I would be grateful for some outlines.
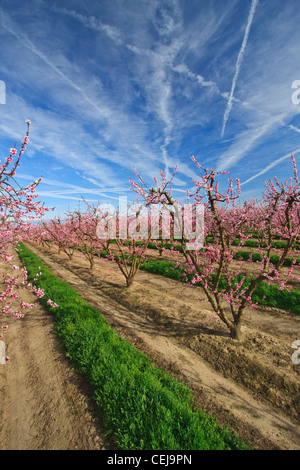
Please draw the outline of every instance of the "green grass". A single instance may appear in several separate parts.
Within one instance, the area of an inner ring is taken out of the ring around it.
[[[244,246],[256,247],[263,246],[261,247],[265,247],[267,246],[267,242],[264,242],[261,244],[257,241],[256,240],[246,239],[243,243]],[[285,248],[285,247],[287,243],[286,241],[274,241],[273,243],[272,241],[271,247],[279,249]],[[240,245],[241,241],[240,239],[235,239],[232,243],[233,246],[237,246]]]
[[[242,258],[246,261],[249,260],[252,254],[252,258],[253,262],[258,262],[262,260],[260,253],[256,253],[245,251],[237,251],[237,252],[234,257],[236,259]],[[276,254],[272,254],[271,256],[270,254],[270,259],[271,263],[275,264],[279,262],[280,256]],[[294,258],[291,256],[287,256],[285,260],[284,261],[284,266],[286,266],[290,267]],[[300,266],[300,258],[296,256],[296,265]]]
[[[276,285],[269,285],[265,282],[261,282],[252,295],[253,302],[263,306],[267,306],[282,309],[300,315],[300,291],[294,289],[289,292],[285,290],[279,290]],[[156,260],[146,260],[141,263],[140,269],[153,274],[161,275],[168,278],[183,282],[185,282],[183,275],[183,269],[179,266],[175,268],[176,263],[174,261]],[[239,251],[237,257],[243,256],[244,258],[250,257],[250,253]],[[256,252],[253,256],[253,261],[260,261],[260,254]],[[251,281],[251,277],[246,277],[243,286],[249,285]],[[242,276],[237,276],[234,282],[239,282]],[[105,258],[107,254],[104,250],[100,256]],[[226,284],[221,282],[220,289],[225,288]],[[290,266],[288,258],[286,266]],[[275,263],[277,258],[270,260]],[[275,258],[278,255],[274,255]]]
[[[269,285],[263,280],[255,290],[252,296],[253,302],[265,306],[276,307],[300,315],[300,291],[296,290],[292,290],[289,292],[285,290],[279,290],[276,285]],[[154,274],[158,274],[178,281],[185,282],[183,276],[183,269],[179,266],[175,268],[176,262],[169,262],[162,260],[148,260],[141,265],[140,269]],[[251,281],[251,277],[246,277],[244,282],[243,287],[249,285]],[[226,286],[225,280],[221,280],[219,288],[223,290]],[[234,282],[239,282],[243,276],[240,275],[235,278]]]
[[[265,247],[267,246],[267,242],[263,242],[262,244],[256,240],[249,239],[245,239],[243,243],[243,246],[255,247],[259,247],[260,246]],[[277,249],[282,249],[286,247],[287,241],[278,240],[272,242],[271,247]],[[167,249],[174,249],[177,251],[182,252],[182,246],[179,244],[174,245],[176,244],[170,242],[162,245]],[[237,238],[232,241],[232,246],[239,246],[241,242],[241,240]],[[149,242],[148,248],[156,249],[157,247],[161,245],[160,243],[157,245],[153,243]],[[208,243],[212,243],[212,237],[208,237],[207,240]]]
[[[56,331],[62,339],[67,355],[80,372],[86,375],[92,385],[95,397],[101,411],[107,433],[111,435],[118,448],[126,450],[245,450],[249,447],[228,428],[220,426],[216,419],[197,407],[187,386],[152,363],[149,358],[120,337],[105,320],[99,311],[92,307],[67,283],[57,279],[35,254],[20,243],[19,257],[26,267],[29,279],[34,279],[40,265],[42,274],[34,284],[45,291],[45,297],[40,301],[54,315]],[[59,308],[49,307],[47,303],[48,298],[57,303]]]
[[[267,306],[282,309],[300,315],[300,291],[294,289],[289,292],[285,290],[279,290],[275,284],[270,286],[265,282],[261,282],[252,295],[253,302],[263,306]],[[179,266],[175,268],[176,263],[174,261],[156,260],[146,260],[141,263],[140,269],[153,274],[161,275],[168,278],[183,282],[186,282],[183,276],[184,270]],[[236,254],[236,258],[242,257],[246,260],[249,259],[251,252],[246,252],[240,251]],[[260,261],[261,258],[259,253],[253,253],[252,261]],[[251,277],[246,277],[243,286],[247,286],[251,281]],[[276,263],[278,260],[277,255],[272,255],[271,262]],[[293,258],[287,258],[285,265],[290,266]],[[108,255],[105,250],[101,252],[100,256],[104,258]],[[226,287],[226,283],[221,281],[220,286],[220,290]],[[237,276],[234,282],[238,282],[241,280],[241,276]],[[297,265],[300,261],[297,257]]]

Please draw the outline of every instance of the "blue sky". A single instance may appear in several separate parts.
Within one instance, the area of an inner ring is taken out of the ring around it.
[[[293,82],[300,79],[300,9],[298,0],[90,0],[0,0],[0,75],[2,94],[0,89],[0,159],[5,158],[16,140],[18,147],[26,129],[25,119],[31,119],[30,142],[18,173],[18,182],[23,186],[42,176],[43,180],[38,189],[39,198],[59,213],[75,208],[83,196],[93,204],[108,202],[116,205],[119,196],[133,197],[126,187],[135,167],[149,184],[161,169],[171,173],[178,164],[174,195],[181,197],[186,190],[194,187],[190,180],[198,176],[197,168],[189,158],[193,154],[204,167],[230,171],[231,177],[240,177],[244,198],[260,194],[264,187],[263,182],[275,175],[282,179],[292,175],[290,157],[293,152],[300,167],[300,104],[292,103]],[[2,96],[5,85],[5,104]]]

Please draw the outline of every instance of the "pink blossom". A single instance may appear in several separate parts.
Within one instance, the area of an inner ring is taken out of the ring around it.
[[[55,308],[56,308],[59,306],[50,299],[48,299],[47,302],[47,304]]]

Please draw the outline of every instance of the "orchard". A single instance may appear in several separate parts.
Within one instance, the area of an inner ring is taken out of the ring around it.
[[[279,409],[283,409],[294,418],[299,411],[299,395],[296,382],[299,369],[295,360],[282,372],[270,362],[269,356],[263,356],[264,348],[276,355],[272,348],[280,343],[280,338],[270,339],[266,333],[273,320],[284,326],[290,335],[289,318],[296,326],[299,319],[300,215],[300,188],[295,159],[291,155],[291,177],[282,183],[275,177],[267,182],[260,198],[241,202],[241,186],[238,177],[234,181],[227,173],[205,168],[193,157],[199,176],[192,181],[194,193],[187,192],[185,204],[173,196],[175,169],[170,181],[162,170],[149,186],[136,169],[134,179],[130,178],[129,187],[135,198],[134,202],[122,202],[117,208],[100,204],[93,206],[86,200],[80,201],[76,209],[67,211],[63,216],[44,217],[50,210],[39,201],[37,191],[41,179],[23,188],[17,184],[19,164],[29,142],[30,121],[26,120],[27,130],[19,151],[14,147],[0,167],[0,194],[1,322],[1,339],[6,340],[8,316],[22,322],[27,311],[30,323],[30,310],[40,305],[55,316],[56,330],[62,338],[68,355],[92,383],[98,400],[108,417],[108,424],[121,448],[166,448],[219,448],[244,449],[245,445],[192,407],[188,391],[150,365],[144,355],[139,356],[127,339],[143,345],[148,337],[151,351],[153,337],[162,337],[159,347],[175,340],[174,357],[180,344],[202,356],[219,371],[223,366],[234,382],[241,383]],[[250,312],[256,312],[257,323],[262,329],[249,330]],[[20,294],[25,289],[37,298],[36,302],[24,302]],[[102,317],[101,308],[93,309],[103,299],[102,308],[108,315],[108,324]],[[126,340],[118,336],[113,327],[124,328]],[[262,354],[259,360],[248,355],[252,348]],[[81,286],[80,294],[89,299],[87,304],[71,285]],[[275,309],[274,317],[267,315],[263,308]],[[190,313],[196,304],[196,317],[191,317],[194,324],[190,324]],[[288,337],[294,349],[298,339]],[[184,376],[188,362],[178,370]],[[58,278],[49,270],[54,263]],[[133,323],[135,332],[126,331]],[[197,373],[201,379],[203,370],[199,369]],[[149,275],[145,282],[142,273]],[[266,343],[260,347],[262,337]]]
[[[159,249],[159,253],[168,252],[170,256],[181,253],[183,258],[175,266],[181,268],[183,281],[190,285],[198,285],[209,301],[214,316],[219,318],[227,327],[232,338],[240,340],[242,336],[242,325],[246,307],[254,308],[258,305],[253,300],[253,293],[262,281],[277,286],[279,290],[289,290],[288,279],[300,280],[293,272],[298,266],[300,239],[300,188],[295,159],[291,157],[292,175],[288,181],[280,182],[275,178],[265,183],[265,189],[260,200],[249,200],[240,205],[239,198],[241,192],[239,178],[233,184],[232,178],[227,178],[228,172],[216,172],[212,169],[203,169],[196,159],[191,157],[199,172],[199,179],[191,181],[195,187],[195,194],[187,194],[190,210],[172,196],[172,184],[177,168],[169,182],[162,170],[159,178],[154,176],[154,187],[148,187],[136,169],[137,183],[130,178],[130,189],[137,194],[137,201],[123,213],[115,209],[106,211],[99,206],[93,207],[84,200],[85,210],[79,204],[78,209],[66,213],[64,219],[55,217],[48,223],[41,221],[47,209],[38,201],[35,192],[40,180],[24,188],[16,188],[12,185],[22,155],[28,143],[30,121],[26,121],[28,128],[18,156],[15,148],[10,150],[10,155],[1,167],[1,257],[4,262],[12,259],[12,250],[20,240],[34,241],[45,246],[57,246],[58,253],[63,252],[71,260],[75,250],[81,252],[88,260],[92,271],[97,256],[104,252],[107,260],[116,263],[124,276],[127,288],[131,286],[142,263],[147,259],[146,252],[150,245]],[[19,309],[13,312],[8,302],[18,299],[13,287],[18,285],[16,275],[2,281],[7,287],[1,294],[2,314],[12,313],[18,317],[24,311]],[[241,263],[234,263],[240,250],[254,237],[256,244],[256,254],[260,254],[260,261],[251,253],[248,260]],[[195,209],[201,206],[204,215],[200,246],[193,249],[198,241],[194,229],[198,222]],[[249,264],[255,264],[256,274],[250,279],[243,273]],[[219,190],[220,179],[228,179],[228,188],[222,194]],[[282,269],[287,259],[291,260],[288,273],[283,274]],[[26,286],[26,272],[23,271],[21,285]],[[279,239],[283,248],[273,247]]]

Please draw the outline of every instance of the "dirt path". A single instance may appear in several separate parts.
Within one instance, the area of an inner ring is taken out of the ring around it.
[[[53,330],[53,319],[39,306],[30,310],[23,319],[6,318],[5,322],[9,327],[5,334],[3,339],[6,345],[7,354],[10,358],[10,362],[0,365],[0,450],[89,450],[106,449],[110,446],[105,440],[101,422],[96,413],[91,397],[91,391],[84,380],[71,368],[60,345],[59,341]],[[36,302],[37,297],[26,291],[21,291],[21,300],[30,303]]]
[[[240,432],[241,437],[248,439],[258,449],[300,449],[299,404],[299,366],[293,365],[291,359],[291,343],[300,337],[300,317],[269,309],[248,312],[247,320],[244,327],[245,339],[242,344],[237,344],[229,338],[221,323],[212,321],[208,305],[204,301],[199,314],[199,289],[185,290],[180,283],[139,271],[133,286],[129,290],[124,287],[124,279],[116,265],[98,258],[93,273],[88,268],[88,262],[77,253],[71,261],[64,255],[59,255],[53,250],[43,250],[39,247],[29,246],[57,276],[69,282],[82,296],[103,313],[108,322],[112,324],[119,334],[130,341],[170,371],[177,371],[177,375],[187,381],[194,391],[199,403],[206,409],[216,415],[223,424],[228,424]]]

